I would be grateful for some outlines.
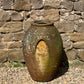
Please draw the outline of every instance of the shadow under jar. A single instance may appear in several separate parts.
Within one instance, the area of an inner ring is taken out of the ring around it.
[[[53,79],[56,74],[60,63],[62,58],[62,48],[63,50],[62,40],[59,33],[52,23],[49,21],[43,21],[39,20],[41,21],[35,21],[31,23],[31,25],[30,29],[26,33],[23,44],[23,51],[26,64],[29,72],[33,80],[43,82],[49,81]]]

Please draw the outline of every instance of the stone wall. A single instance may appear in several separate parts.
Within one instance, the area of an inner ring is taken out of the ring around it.
[[[30,22],[34,20],[50,20],[54,22],[54,24],[60,33],[61,37],[62,35],[63,42],[63,46],[69,60],[73,60],[78,59],[81,61],[84,61],[84,0],[0,0],[0,63],[7,62],[5,61],[14,62],[24,62],[23,54],[22,49],[22,44],[25,33],[29,28],[30,26]]]

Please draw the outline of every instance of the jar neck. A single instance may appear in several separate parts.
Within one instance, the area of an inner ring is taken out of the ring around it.
[[[54,23],[48,20],[35,20],[37,21],[33,21],[31,24],[31,25],[36,26],[52,26],[53,24]]]

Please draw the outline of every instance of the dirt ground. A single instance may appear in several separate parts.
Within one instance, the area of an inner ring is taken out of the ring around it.
[[[46,82],[37,82],[33,80],[32,79],[28,72],[27,67],[17,67],[19,68],[11,67],[13,68],[7,67],[1,67],[0,70],[0,84],[84,84],[84,68],[82,68],[75,66],[77,67],[61,67],[60,66],[59,71],[56,76],[52,81]]]

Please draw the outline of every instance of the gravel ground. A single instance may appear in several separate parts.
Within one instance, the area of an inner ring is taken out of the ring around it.
[[[84,84],[84,69],[75,67],[69,67],[69,68],[66,72],[66,68],[64,71],[64,68],[61,68],[60,72],[58,72],[58,74],[56,78],[51,81],[47,82],[37,82],[32,80],[30,76],[26,67],[14,68],[15,67],[11,68],[7,67],[3,67],[1,68],[0,69],[0,84]],[[60,74],[61,73],[63,74]]]

